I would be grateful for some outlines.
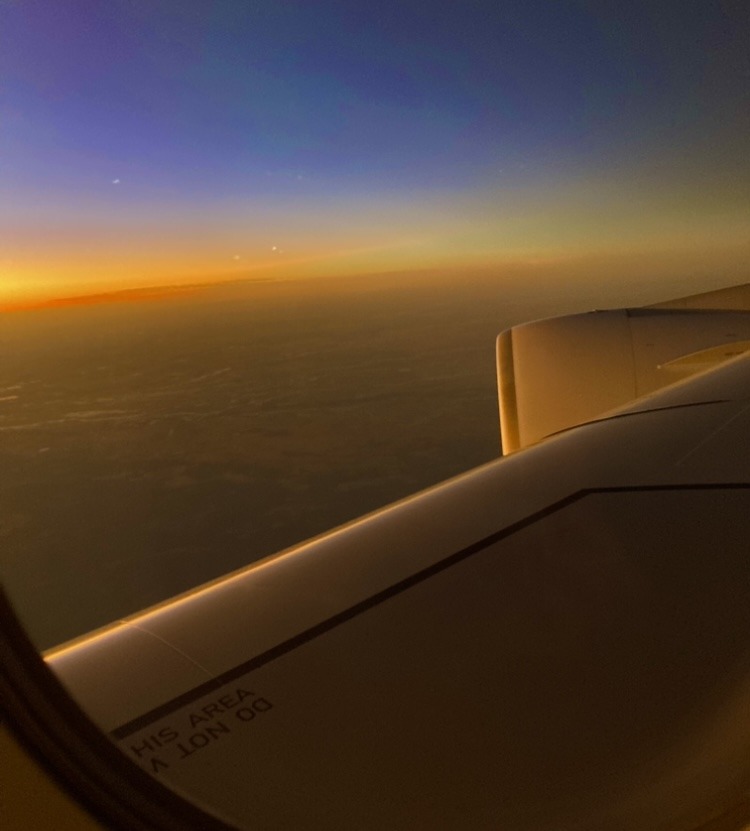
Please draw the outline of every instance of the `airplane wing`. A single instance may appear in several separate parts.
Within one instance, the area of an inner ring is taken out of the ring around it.
[[[742,829],[750,824],[750,355],[750,312],[713,306],[604,312],[518,327],[500,338],[499,364],[503,433],[510,455],[51,652],[45,661],[82,709],[124,755],[161,785],[231,827],[309,829],[626,829]]]

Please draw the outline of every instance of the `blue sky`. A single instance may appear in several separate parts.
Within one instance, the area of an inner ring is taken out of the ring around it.
[[[290,271],[342,251],[407,247],[409,239],[423,240],[403,261],[404,268],[435,264],[443,255],[439,246],[426,255],[425,227],[441,240],[474,216],[479,224],[496,215],[499,240],[511,205],[522,206],[539,235],[564,249],[581,237],[581,228],[568,240],[553,231],[557,218],[565,219],[566,196],[594,203],[576,222],[589,222],[593,241],[599,233],[593,216],[623,213],[616,200],[635,201],[650,239],[669,193],[665,228],[684,220],[684,234],[694,234],[696,218],[705,215],[705,228],[724,224],[735,247],[749,218],[743,190],[750,181],[746,136],[750,125],[749,15],[738,2],[467,2],[433,5],[414,2],[151,2],[136,0],[49,2],[29,0],[1,5],[0,186],[0,232],[5,240],[0,292],[69,291],[77,272],[88,286],[107,270],[110,284],[213,275],[267,267],[281,234]],[[356,271],[398,266],[398,258],[366,260],[343,260]],[[493,252],[497,260],[533,251],[534,233],[520,243]],[[459,261],[464,232],[447,249]],[[491,251],[492,222],[482,244]],[[632,216],[624,236],[633,238]]]

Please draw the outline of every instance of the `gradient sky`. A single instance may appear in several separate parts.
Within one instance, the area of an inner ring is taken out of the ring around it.
[[[293,277],[449,266],[501,267],[503,263],[654,253],[654,261],[715,262],[717,269],[747,267],[750,255],[750,14],[742,2],[658,2],[467,0],[452,3],[291,0],[153,2],[149,0],[5,0],[0,3],[0,303],[145,286],[261,276]]]

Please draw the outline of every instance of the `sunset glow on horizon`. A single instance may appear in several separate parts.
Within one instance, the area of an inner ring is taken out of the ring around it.
[[[506,268],[520,262],[565,263],[594,258],[604,267],[638,255],[658,280],[664,259],[744,275],[750,260],[750,222],[746,37],[740,18],[712,6],[670,10],[637,3],[626,13],[593,3],[564,7],[513,2],[461,4],[429,16],[418,3],[384,3],[376,9],[332,2],[314,4],[168,3],[155,7],[118,1],[104,6],[31,2],[4,7],[0,66],[6,86],[0,108],[3,119],[0,225],[0,309],[70,297],[245,279],[290,279],[440,268]]]

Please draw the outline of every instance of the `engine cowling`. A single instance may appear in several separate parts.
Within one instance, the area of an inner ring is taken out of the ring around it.
[[[515,327],[502,333],[497,340],[497,365],[502,450],[504,454],[519,450],[552,434],[600,417],[635,400],[716,365],[750,348],[750,310],[674,307],[661,306],[599,311],[537,321]]]

